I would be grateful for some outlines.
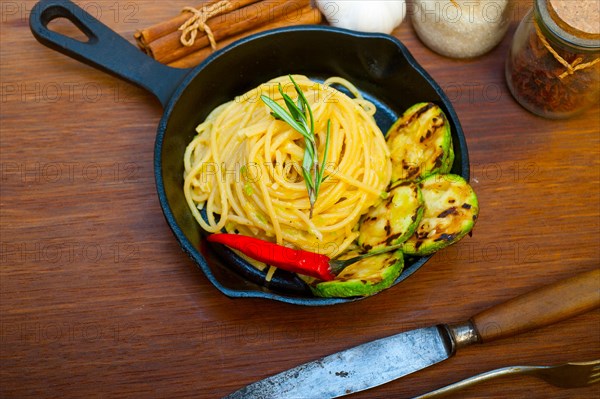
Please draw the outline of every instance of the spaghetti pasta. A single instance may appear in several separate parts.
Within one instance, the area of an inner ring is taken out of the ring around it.
[[[391,159],[384,137],[374,120],[375,106],[364,99],[352,84],[340,78],[332,78],[321,84],[302,76],[294,76],[313,110],[319,159],[323,159],[327,122],[331,120],[331,131],[325,175],[311,219],[309,199],[301,168],[304,154],[304,138],[288,125],[272,116],[269,109],[259,98],[263,94],[282,104],[283,100],[277,88],[280,83],[285,93],[293,97],[294,89],[288,77],[276,78],[215,109],[197,128],[197,135],[187,148],[184,158],[185,175],[184,190],[187,202],[195,218],[203,229],[212,233],[224,230],[252,236],[289,246],[330,255],[339,254],[346,250],[358,236],[357,227],[360,218],[380,197],[391,180]],[[352,98],[330,85],[342,85],[356,98]]]

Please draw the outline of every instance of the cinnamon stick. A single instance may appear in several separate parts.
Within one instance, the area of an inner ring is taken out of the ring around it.
[[[187,13],[180,13],[178,16],[166,21],[164,21],[144,29],[135,32],[134,37],[140,48],[145,51],[150,43],[168,34],[178,31],[179,27],[185,23],[189,19],[190,15]],[[230,5],[227,10],[228,13],[233,12],[250,4],[257,2],[261,0],[230,0]],[[221,0],[207,0],[195,8],[199,9],[210,6],[219,2]]]
[[[283,27],[310,24],[319,24],[322,20],[322,15],[317,8],[313,8],[309,5],[297,11],[296,15],[288,15],[280,18],[272,22],[254,28],[221,41],[220,44],[223,47],[247,36],[269,30]],[[205,47],[172,62],[168,63],[169,66],[177,68],[190,68],[198,65],[213,52],[212,48]]]
[[[211,26],[217,44],[222,40],[271,22],[289,15],[294,15],[306,6],[310,4],[310,0],[294,0],[290,1],[280,0],[264,0],[217,17],[207,20],[207,25]],[[193,45],[188,47],[182,45],[180,41],[181,32],[175,31],[148,43],[147,52],[157,61],[167,64],[210,45],[207,35],[199,35]]]

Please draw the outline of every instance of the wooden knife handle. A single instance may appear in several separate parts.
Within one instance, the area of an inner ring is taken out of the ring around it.
[[[471,318],[471,322],[478,333],[480,342],[486,342],[515,335],[524,332],[552,324],[596,308],[600,306],[600,269],[595,269],[538,289],[483,311]]]

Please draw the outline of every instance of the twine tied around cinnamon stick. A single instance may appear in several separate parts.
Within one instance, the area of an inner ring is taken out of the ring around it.
[[[600,57],[592,61],[582,64],[583,59],[581,56],[571,63],[570,63],[563,58],[550,44],[541,31],[537,23],[534,23],[537,35],[540,41],[559,63],[565,67],[566,71],[559,76],[561,80],[570,75],[572,75],[576,72],[593,66],[599,62],[600,62]]]
[[[184,7],[182,12],[188,12],[194,14],[178,29],[183,32],[180,39],[182,46],[189,47],[193,46],[197,37],[199,32],[205,32],[207,37],[213,50],[216,50],[217,46],[213,33],[209,26],[206,23],[207,20],[224,12],[231,8],[231,4],[228,0],[224,0],[209,6],[205,6],[199,9],[192,7]]]

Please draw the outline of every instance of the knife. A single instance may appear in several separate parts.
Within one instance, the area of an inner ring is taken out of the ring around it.
[[[540,327],[549,325],[596,308],[600,306],[600,269],[595,269],[538,289],[478,313],[466,322],[448,325],[444,324],[413,330],[366,343],[293,368],[247,386],[223,399],[312,399],[335,398],[378,386],[445,360],[454,355],[457,350],[474,343],[484,343],[511,336]]]

